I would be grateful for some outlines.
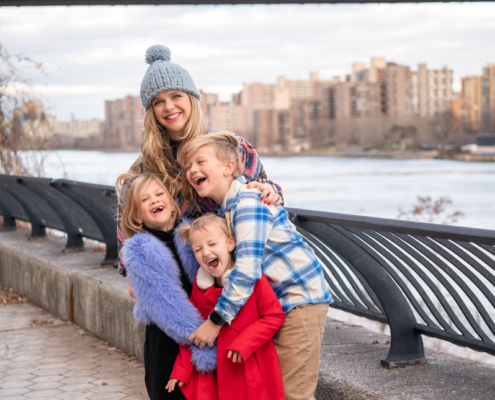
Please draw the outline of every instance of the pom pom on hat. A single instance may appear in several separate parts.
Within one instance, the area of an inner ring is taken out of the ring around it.
[[[158,44],[148,47],[145,57],[145,60],[149,65],[141,83],[141,103],[147,111],[152,100],[158,93],[171,89],[177,89],[189,93],[201,101],[201,94],[197,89],[192,78],[186,70],[180,66],[171,62],[171,53],[168,47]]]
[[[170,49],[163,45],[158,44],[152,46],[148,48],[146,52],[145,59],[146,63],[151,64],[156,61],[159,60],[163,61],[170,62],[171,58],[171,54]]]

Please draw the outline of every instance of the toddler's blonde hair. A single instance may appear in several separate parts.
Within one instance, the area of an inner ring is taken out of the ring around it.
[[[186,224],[178,229],[179,235],[183,242],[191,244],[190,242],[191,234],[205,229],[211,225],[215,225],[221,228],[221,229],[225,234],[228,238],[233,236],[226,220],[212,213],[206,213],[200,217],[195,220],[191,225]]]

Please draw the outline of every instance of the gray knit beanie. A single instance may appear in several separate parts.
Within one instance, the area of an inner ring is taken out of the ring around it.
[[[146,63],[150,65],[142,81],[140,93],[142,106],[147,110],[150,105],[152,100],[155,96],[163,91],[171,89],[176,89],[190,93],[200,100],[201,96],[188,72],[180,66],[171,62],[171,52],[166,46],[160,45],[153,45],[147,49],[145,59]]]

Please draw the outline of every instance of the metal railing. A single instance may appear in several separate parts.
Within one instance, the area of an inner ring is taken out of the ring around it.
[[[323,265],[325,276],[335,301],[332,307],[390,325],[391,343],[388,355],[381,363],[388,367],[426,363],[421,334],[446,340],[458,345],[495,355],[495,231],[339,214],[288,208],[291,219],[313,249]],[[53,228],[67,233],[67,250],[83,248],[83,237],[105,242],[107,249],[104,263],[114,263],[117,258],[116,219],[117,202],[114,187],[61,180],[0,175],[0,210],[4,218],[3,230],[15,229],[15,219],[31,222],[31,238],[46,236],[45,227]]]

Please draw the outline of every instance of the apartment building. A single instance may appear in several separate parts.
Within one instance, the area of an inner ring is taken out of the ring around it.
[[[482,114],[482,76],[469,76],[462,79],[462,88],[461,92],[462,104],[463,130],[468,133],[475,132],[479,132],[481,128]]]
[[[484,132],[495,132],[495,64],[488,64],[483,67],[483,71],[481,81],[482,89],[482,128]]]
[[[106,146],[111,147],[123,148],[128,147],[138,147],[142,140],[142,135],[144,124],[145,111],[141,104],[140,97],[128,95],[124,99],[110,100],[105,101],[105,120],[103,124],[103,141]]]

